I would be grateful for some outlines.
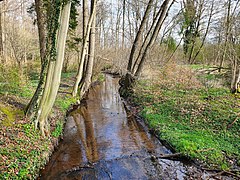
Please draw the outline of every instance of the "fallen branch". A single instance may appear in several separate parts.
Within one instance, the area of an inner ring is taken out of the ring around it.
[[[175,153],[173,154],[162,154],[159,156],[157,156],[151,155],[151,159],[153,160],[160,159],[171,159],[169,160],[183,157],[183,154],[181,153]]]
[[[236,123],[239,117],[236,117],[236,118],[232,123],[227,126],[227,129],[229,129],[234,125],[232,124]]]
[[[210,177],[221,175],[225,175],[223,174],[227,175],[230,175],[236,177],[240,179],[240,176],[236,173],[239,173],[240,171],[228,171],[217,169],[213,169],[201,168],[206,171],[211,171],[218,172],[209,176]]]

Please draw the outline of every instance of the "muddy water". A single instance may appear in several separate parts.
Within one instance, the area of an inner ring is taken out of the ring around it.
[[[50,161],[40,175],[40,179],[186,179],[189,175],[189,171],[192,167],[186,166],[182,163],[178,161],[174,161],[151,158],[155,155],[172,153],[168,149],[163,146],[157,139],[149,134],[144,126],[133,118],[127,115],[120,97],[118,93],[118,80],[106,74],[106,81],[102,84],[94,87],[90,89],[88,97],[86,101],[69,115],[64,132],[64,137],[57,150],[52,156]]]

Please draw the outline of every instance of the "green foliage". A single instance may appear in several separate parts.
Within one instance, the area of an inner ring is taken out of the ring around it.
[[[57,138],[58,137],[62,134],[63,128],[63,122],[62,121],[58,121],[55,128],[52,132],[52,136]]]
[[[1,156],[5,162],[0,162],[0,168],[4,167],[6,169],[1,169],[0,179],[30,179],[35,177],[37,172],[41,166],[45,163],[47,157],[43,155],[48,151],[46,147],[50,146],[49,145],[50,141],[49,139],[43,139],[38,132],[34,130],[34,126],[30,124],[18,124],[15,129],[5,129],[4,132],[11,134],[12,137],[11,142],[6,141],[4,146],[1,147],[0,152]],[[6,167],[1,165],[5,163],[9,165]],[[22,131],[18,131],[21,129]]]
[[[165,85],[166,81],[162,81],[162,77],[158,76],[160,80],[154,82],[144,81],[138,82],[134,90],[135,93],[132,97],[136,104],[143,106],[141,114],[146,120],[151,128],[158,130],[160,138],[167,141],[175,148],[177,152],[180,152],[191,158],[199,160],[206,163],[207,166],[224,170],[230,169],[234,167],[234,161],[239,162],[240,160],[240,131],[240,122],[235,120],[239,117],[239,97],[231,95],[227,89],[223,88],[206,88],[199,86],[197,89],[196,87],[188,88],[184,86],[178,85],[178,88],[171,88]],[[168,73],[165,73],[165,79],[171,79],[170,83],[177,84],[170,78]],[[229,125],[235,121],[235,123],[230,127]]]
[[[70,105],[75,104],[77,100],[78,99],[71,97],[73,96],[67,95],[63,97],[58,97],[55,102],[55,105],[63,112],[65,112],[69,109]]]
[[[97,78],[97,81],[101,82],[105,81],[105,75],[102,73],[100,73]]]
[[[8,91],[8,93],[16,94],[17,92],[21,91],[21,89],[25,82],[23,81],[24,77],[20,77],[21,72],[20,72],[19,68],[15,66],[11,67],[5,67],[1,65],[0,66],[0,93],[6,92],[7,89]]]
[[[175,50],[177,45],[176,46],[176,42],[175,39],[171,36],[170,36],[166,39],[164,39],[163,43],[166,44],[169,51],[174,51]]]

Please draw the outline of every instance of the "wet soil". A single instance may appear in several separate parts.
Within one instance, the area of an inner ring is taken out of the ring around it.
[[[118,92],[118,79],[106,74],[106,81],[99,85],[92,87],[89,92],[85,102],[69,114],[64,131],[64,136],[57,149],[53,154],[49,162],[41,172],[39,179],[129,179],[205,179],[204,174],[193,165],[176,160],[171,160],[154,158],[161,154],[171,154],[171,151],[161,144],[159,140],[154,136],[150,134],[145,126],[137,121],[132,115],[128,117]]]

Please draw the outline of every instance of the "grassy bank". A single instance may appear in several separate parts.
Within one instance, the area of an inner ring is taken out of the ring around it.
[[[165,69],[161,69],[151,77],[138,81],[134,89],[134,93],[131,100],[140,108],[139,112],[146,120],[150,127],[156,131],[161,139],[166,141],[177,151],[191,158],[202,162],[206,167],[214,169],[231,170],[236,169],[240,164],[240,116],[239,112],[240,106],[240,97],[236,95],[232,95],[227,88],[221,87],[207,87],[201,82],[203,74],[197,76],[190,68],[173,65],[169,65]]]
[[[28,75],[20,76],[19,70],[16,68],[12,68],[6,72],[1,68],[0,91],[0,179],[34,179],[38,174],[40,168],[44,166],[50,155],[54,149],[54,145],[56,145],[59,137],[62,133],[63,125],[65,117],[65,114],[70,105],[76,101],[70,94],[74,73],[64,73],[62,77],[62,81],[58,96],[50,117],[50,127],[51,133],[50,137],[46,138],[41,137],[39,132],[34,129],[32,122],[25,118],[23,111],[32,96],[37,85],[37,73],[23,73]]]

